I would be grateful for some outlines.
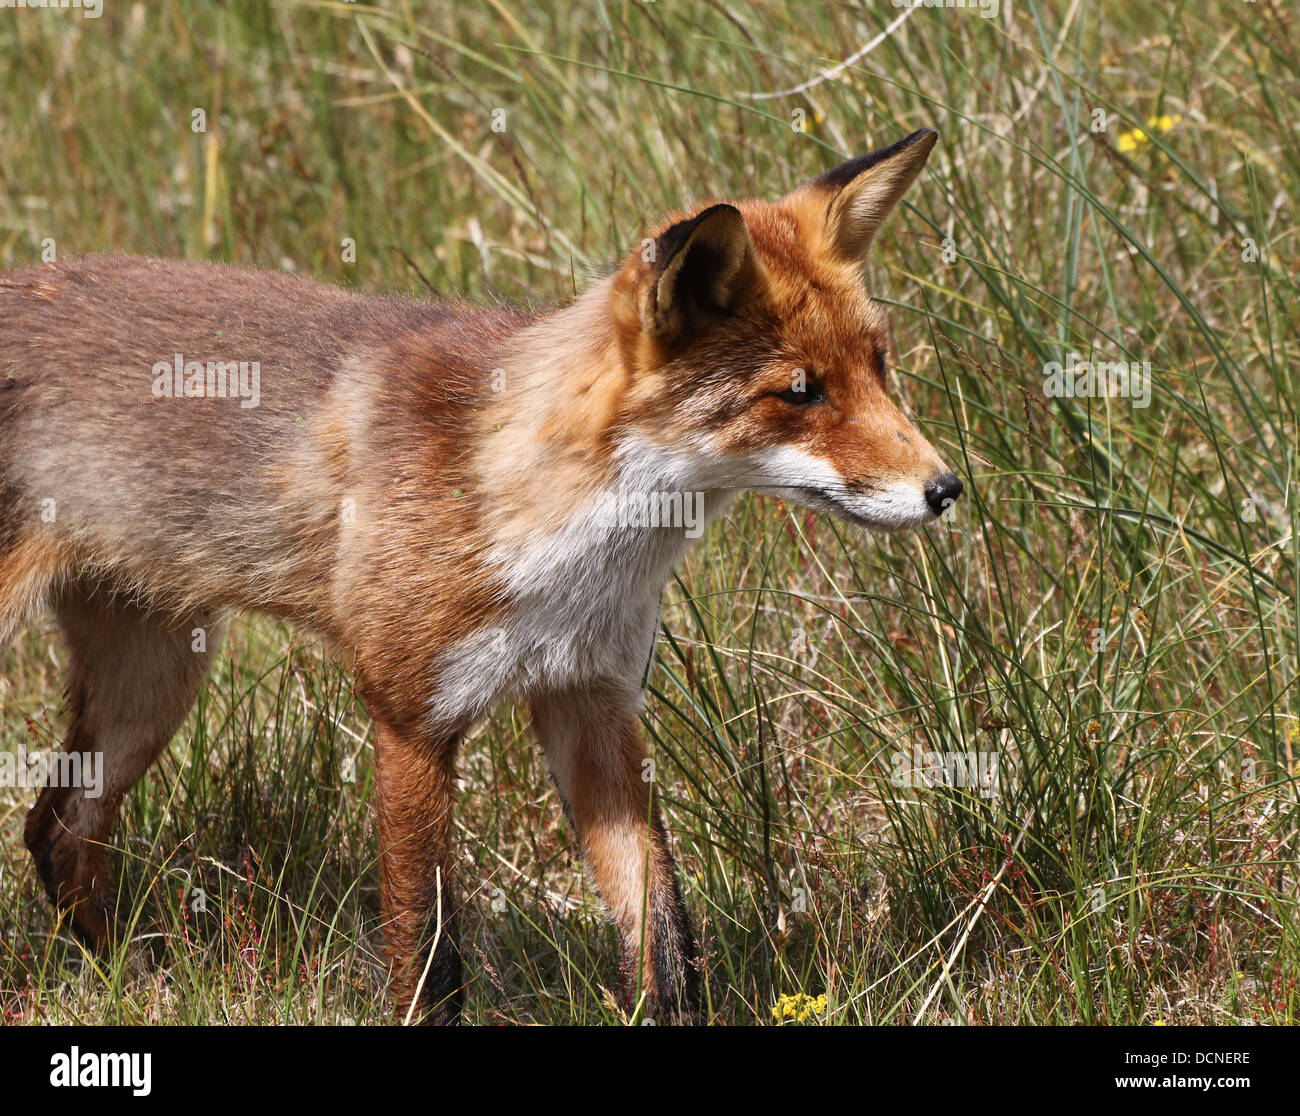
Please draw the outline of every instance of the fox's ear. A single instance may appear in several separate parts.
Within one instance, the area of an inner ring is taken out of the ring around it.
[[[939,135],[936,129],[926,127],[882,150],[853,159],[823,174],[802,189],[826,198],[824,216],[825,230],[830,250],[847,259],[860,260],[865,256],[877,231],[919,174]]]
[[[641,327],[647,335],[666,340],[694,329],[703,317],[731,309],[757,274],[756,256],[744,218],[735,206],[720,204],[709,207],[690,219],[676,223],[648,244],[640,256],[645,266],[638,283],[637,306]]]

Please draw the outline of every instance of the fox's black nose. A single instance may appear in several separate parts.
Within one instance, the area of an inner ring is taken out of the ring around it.
[[[955,503],[963,491],[963,483],[955,473],[947,472],[934,478],[925,486],[924,495],[927,503],[936,515],[940,515]]]

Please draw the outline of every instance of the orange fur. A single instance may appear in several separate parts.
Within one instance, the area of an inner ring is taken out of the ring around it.
[[[653,641],[660,591],[694,533],[687,523],[615,519],[613,498],[700,496],[712,516],[738,488],[772,491],[886,530],[932,520],[960,491],[960,482],[886,396],[884,318],[859,284],[860,256],[933,147],[935,133],[919,132],[891,148],[846,164],[776,202],[717,203],[672,215],[613,274],[552,315],[368,296],[271,273],[157,260],[93,258],[20,271],[0,281],[0,644],[39,602],[53,602],[71,652],[66,750],[102,752],[111,785],[102,802],[70,787],[47,787],[29,816],[25,835],[48,893],[92,942],[112,936],[114,900],[105,852],[119,803],[184,719],[231,611],[262,610],[319,633],[350,662],[374,723],[383,902],[397,1011],[430,1021],[455,1020],[463,997],[452,874],[455,752],[467,727],[502,698],[525,697],[596,886],[620,930],[629,992],[641,988],[649,1017],[691,1019],[703,977],[636,725],[641,678]],[[256,362],[262,378],[257,401],[155,391],[153,368],[171,362]]]

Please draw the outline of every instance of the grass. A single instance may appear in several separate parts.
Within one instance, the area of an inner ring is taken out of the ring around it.
[[[1296,213],[1300,184],[1300,48],[1293,14],[1274,3],[1149,6],[1013,2],[992,20],[965,9],[920,9],[856,64],[836,66],[901,13],[887,5],[609,3],[449,5],[110,3],[99,21],[71,12],[9,11],[0,34],[0,266],[101,249],[238,260],[366,287],[555,303],[636,244],[644,226],[688,197],[778,195],[836,162],[932,124],[944,135],[924,175],[878,244],[868,281],[893,318],[896,391],[968,486],[955,520],[920,535],[868,539],[766,498],[738,503],[670,584],[645,714],[687,897],[708,952],[710,1017],[721,1023],[1115,1023],[1294,1023],[1300,1010],[1298,633]],[[19,1022],[369,1022],[385,1019],[367,719],[344,674],[302,637],[256,617],[238,624],[202,699],[168,753],[127,802],[115,849],[136,944],[101,961],[84,958],[42,900],[19,836],[30,791],[0,786],[0,1009]],[[503,708],[466,744],[461,819],[471,1022],[617,1023],[615,951],[521,713]],[[48,626],[29,629],[0,660],[0,745],[57,748],[60,647]],[[1151,400],[1046,398],[1043,368],[1069,355],[1150,363]],[[1000,794],[904,779],[914,752],[995,756]]]

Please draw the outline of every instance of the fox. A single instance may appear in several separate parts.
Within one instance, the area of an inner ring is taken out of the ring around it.
[[[281,272],[142,257],[78,256],[0,274],[0,649],[37,613],[53,613],[67,647],[65,752],[100,759],[102,794],[51,777],[25,819],[24,838],[47,898],[83,943],[104,950],[122,934],[107,854],[120,804],[185,722],[233,614],[266,613],[310,634],[346,664],[373,728],[374,794],[389,997],[399,1021],[458,1023],[467,991],[458,940],[453,823],[458,748],[469,730],[503,700],[524,705],[594,890],[619,933],[621,982],[629,1009],[660,1022],[699,1023],[706,972],[678,879],[656,787],[643,779],[642,690],[667,577],[699,533],[679,511],[688,504],[710,523],[743,491],[768,493],[870,530],[897,531],[933,522],[961,495],[963,483],[888,394],[886,316],[866,291],[862,267],[878,230],[920,173],[939,135],[926,127],[885,148],[843,163],[777,199],[698,202],[667,213],[620,263],[564,305],[544,311],[435,298],[374,295]]]

